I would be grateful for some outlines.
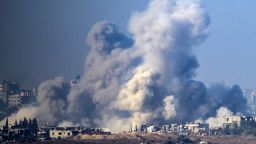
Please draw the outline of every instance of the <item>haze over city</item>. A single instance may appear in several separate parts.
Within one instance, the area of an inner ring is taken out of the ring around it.
[[[254,33],[253,2],[243,3],[236,1],[172,0],[128,1],[122,2],[114,0],[104,2],[96,1],[28,1],[24,2],[4,1],[0,2],[3,20],[0,26],[2,33],[0,61],[1,68],[0,77],[1,81],[0,86],[1,128],[0,135],[1,141],[26,142],[41,140],[57,140],[69,138],[78,139],[90,139],[90,135],[106,135],[126,133],[130,134],[161,133],[165,138],[169,134],[174,135],[174,142],[187,140],[182,136],[191,135],[256,135],[256,87],[253,63],[253,57],[256,50],[254,43]],[[196,143],[195,137],[187,137],[192,143]]]

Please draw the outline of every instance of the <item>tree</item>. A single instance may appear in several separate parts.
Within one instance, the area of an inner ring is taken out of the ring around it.
[[[28,121],[26,117],[24,117],[24,119],[22,123],[22,128],[28,128]]]
[[[31,118],[29,118],[28,127],[28,128],[32,128],[33,127],[33,123]]]
[[[18,124],[18,128],[22,128],[22,123],[23,123],[21,119],[20,119]]]
[[[18,123],[16,118],[15,120],[14,127],[17,128],[18,128]]]
[[[33,118],[32,123],[33,124],[32,128],[37,129],[38,127],[37,119],[35,118]]]

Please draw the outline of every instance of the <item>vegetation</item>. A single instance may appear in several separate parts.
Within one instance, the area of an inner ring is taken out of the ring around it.
[[[33,129],[37,129],[38,127],[37,119],[36,118],[30,119],[32,118],[26,119],[28,118],[24,118],[24,119],[19,121],[19,124],[16,119],[15,122],[12,128],[26,128]]]

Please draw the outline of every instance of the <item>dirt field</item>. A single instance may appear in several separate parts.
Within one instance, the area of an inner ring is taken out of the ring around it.
[[[256,144],[256,137],[248,136],[247,137],[243,136],[199,136],[191,135],[183,137],[172,134],[160,133],[120,133],[122,134],[102,135],[79,135],[71,139],[65,140],[60,140],[44,142],[41,142],[42,144],[46,143],[53,144],[57,143],[60,144],[68,144],[72,143],[81,144],[113,144],[111,143],[118,144],[139,144],[143,143],[152,144],[152,143],[159,144],[174,144],[183,141],[183,143],[188,144],[190,143],[195,144],[199,143],[201,140],[205,140],[210,144]]]
[[[194,139],[200,138],[201,140],[205,140],[209,142],[209,143],[218,144],[256,144],[256,137],[250,136],[199,136],[201,137],[195,136],[190,136],[188,137],[192,140],[196,140]]]
[[[141,133],[121,133],[123,134],[103,135],[81,135],[74,137],[74,141],[75,140],[82,142],[101,143],[152,143],[176,143],[180,141],[180,137],[176,135],[163,133],[149,133],[145,134]],[[234,136],[201,136],[189,135],[189,136],[184,137],[192,141],[185,141],[188,143],[199,143],[200,140],[205,140],[209,143],[216,144],[256,144],[256,137]]]

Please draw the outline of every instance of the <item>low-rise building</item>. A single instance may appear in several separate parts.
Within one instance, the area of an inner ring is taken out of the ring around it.
[[[203,123],[188,123],[186,124],[185,124],[184,128],[188,130],[189,131],[190,131],[195,134],[204,132],[207,133],[208,133],[209,129],[209,124]]]
[[[147,125],[141,125],[140,131],[143,132],[147,132]]]
[[[181,128],[182,130],[182,125],[175,124],[171,124],[170,127],[170,131],[174,132],[178,132],[182,131]]]
[[[225,117],[225,120],[223,124],[223,128],[230,128],[232,129],[245,126],[252,125],[256,122],[254,118],[255,117],[249,116],[228,116],[230,117]]]
[[[147,132],[156,132],[162,129],[154,125],[150,125],[152,126],[147,127]]]
[[[170,125],[163,125],[161,128],[161,130],[162,132],[166,132],[170,131]]]
[[[49,132],[50,138],[55,139],[62,139],[66,138],[74,136],[73,135],[73,134],[71,130],[67,130],[66,128],[54,128],[56,129],[51,129]]]

